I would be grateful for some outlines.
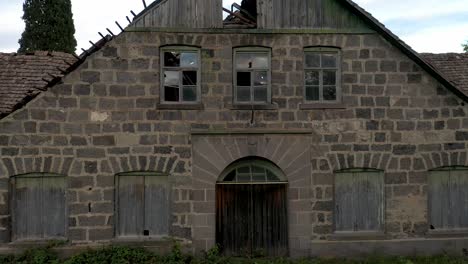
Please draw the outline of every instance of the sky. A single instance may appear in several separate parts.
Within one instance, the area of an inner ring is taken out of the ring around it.
[[[414,49],[419,52],[443,53],[448,52],[462,52],[461,44],[468,40],[468,5],[467,0],[371,0],[355,0],[355,2],[368,11]],[[74,19],[78,44],[78,50],[90,48],[89,40],[95,42],[99,40],[98,32],[106,33],[106,27],[115,32],[120,32],[115,24],[116,19],[123,26],[128,24],[126,16],[132,17],[130,10],[139,13],[143,8],[142,0],[72,0]],[[24,0],[0,0],[0,52],[15,52],[18,48],[18,41],[24,28],[24,23],[21,18],[22,14],[22,4]],[[223,0],[226,7],[235,0]],[[146,0],[148,6],[153,0]]]

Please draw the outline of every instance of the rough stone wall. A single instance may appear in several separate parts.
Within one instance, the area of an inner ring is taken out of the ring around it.
[[[72,243],[107,242],[113,238],[113,210],[114,174],[122,172],[148,170],[169,172],[173,188],[172,223],[171,235],[190,240],[194,234],[194,213],[198,204],[194,201],[199,193],[193,191],[191,130],[244,130],[261,129],[271,132],[282,129],[312,131],[318,138],[311,146],[311,185],[290,197],[311,197],[299,205],[311,214],[304,218],[310,227],[297,231],[314,240],[327,239],[332,232],[333,188],[333,171],[344,168],[367,167],[385,170],[386,196],[386,231],[394,238],[422,237],[427,229],[427,170],[446,165],[468,165],[466,146],[468,139],[468,107],[401,53],[377,35],[214,34],[188,33],[173,34],[153,32],[126,32],[87,59],[85,63],[65,78],[63,83],[42,94],[24,108],[0,121],[0,225],[2,241],[9,242],[8,178],[14,175],[41,171],[67,174],[69,178],[69,235]],[[161,45],[200,45],[202,52],[202,96],[203,110],[159,110],[159,49]],[[232,47],[258,45],[272,47],[272,99],[278,110],[241,110],[232,108]],[[303,48],[318,45],[342,47],[342,82],[344,107],[340,109],[312,110],[299,109],[303,99]],[[212,245],[213,239],[198,243],[201,249]]]

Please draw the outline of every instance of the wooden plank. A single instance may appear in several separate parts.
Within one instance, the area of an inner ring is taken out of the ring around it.
[[[143,215],[144,205],[144,177],[140,176],[118,176],[118,190],[117,201],[118,205],[117,209],[118,219],[118,227],[117,234],[121,237],[138,237],[143,235],[143,227],[144,219]]]
[[[258,28],[263,29],[279,29],[283,28],[290,29],[363,29],[369,29],[365,22],[359,17],[346,8],[342,3],[337,0],[291,0],[287,1],[281,0],[263,0],[257,2],[257,7],[259,15],[258,20]],[[269,12],[270,6],[272,10]]]
[[[288,255],[288,225],[287,221],[286,190],[287,185],[283,184],[273,184],[269,185],[252,185],[252,203],[253,207],[252,216],[252,229],[253,237],[252,252],[262,252],[267,256],[282,256],[284,257]]]
[[[15,178],[16,183],[14,207],[15,216],[14,218],[15,232],[14,236],[15,240],[35,240],[43,238],[42,217],[42,179],[39,177],[35,178],[32,177],[28,178]]]
[[[450,228],[468,228],[468,222],[467,211],[468,207],[466,202],[468,201],[468,170],[454,170],[450,172],[450,181],[449,185],[450,191],[450,207],[451,211],[450,222]]]
[[[354,185],[352,181],[353,177],[352,173],[339,173],[335,175],[335,229],[338,231],[353,231],[354,229],[355,215],[354,217],[355,206],[353,197],[354,195]]]
[[[144,212],[145,214],[144,229],[148,231],[148,236],[166,236],[169,234],[170,210],[170,188],[168,182],[168,177],[154,176],[145,176],[145,205]]]
[[[431,225],[433,225],[435,229],[450,229],[450,216],[452,211],[450,203],[450,171],[435,171],[431,172],[430,179],[430,197]]]
[[[42,208],[43,216],[42,214],[43,226],[43,238],[51,238],[66,237],[67,224],[66,199],[66,177],[43,177],[43,199]]]
[[[335,227],[336,231],[344,231],[348,232],[355,231],[379,231],[383,229],[384,217],[384,195],[383,172],[350,172],[348,173],[337,173],[335,177]]]

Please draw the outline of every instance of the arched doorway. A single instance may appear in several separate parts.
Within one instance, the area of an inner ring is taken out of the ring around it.
[[[241,256],[240,255],[288,256],[288,229],[287,206],[287,180],[282,170],[269,161],[258,158],[249,158],[237,161],[226,168],[218,180],[216,188],[216,241],[225,255]]]

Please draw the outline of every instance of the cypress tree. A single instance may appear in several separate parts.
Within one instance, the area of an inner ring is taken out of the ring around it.
[[[74,36],[75,30],[70,0],[25,0],[23,7],[24,12],[23,17],[26,27],[19,42],[20,46],[18,53],[33,52],[38,50],[47,51],[58,51],[70,53],[74,53],[77,43]]]

